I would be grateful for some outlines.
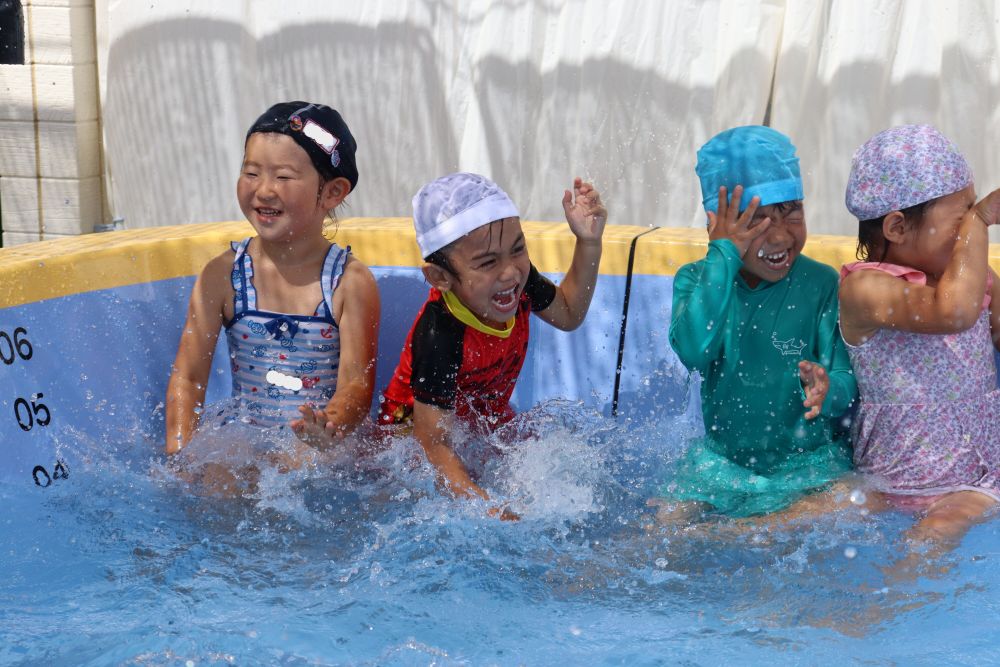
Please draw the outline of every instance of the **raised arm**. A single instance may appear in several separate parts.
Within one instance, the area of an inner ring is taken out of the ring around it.
[[[684,267],[676,274],[673,287],[672,308],[669,336],[671,345],[684,365],[690,370],[705,371],[721,352],[725,320],[734,289],[734,281],[743,263],[743,258],[752,240],[764,232],[770,225],[769,218],[752,225],[759,199],[754,197],[742,215],[737,214],[743,188],[737,185],[733,193],[733,206],[729,205],[726,188],[720,188],[717,213],[709,212],[709,245],[705,260]]]
[[[987,226],[997,223],[1000,212],[1000,190],[996,190],[962,214],[957,228],[955,243],[949,260],[936,285],[920,285],[909,283],[879,271],[858,271],[846,276],[841,287],[841,320],[845,339],[852,344],[860,343],[881,328],[892,328],[919,333],[940,334],[960,332],[972,326],[981,312],[983,296],[985,292],[988,252]],[[887,238],[902,233],[900,226],[906,221],[890,221],[887,216],[886,227]]]
[[[171,454],[176,453],[189,442],[199,422],[198,409],[203,405],[217,339],[224,320],[223,310],[231,268],[231,255],[225,253],[209,262],[197,280],[191,295],[186,320],[168,384],[166,402],[166,453]]]
[[[599,193],[589,184],[576,177],[572,193],[568,190],[564,191],[563,206],[570,227],[576,237],[573,259],[564,279],[556,289],[555,297],[548,307],[536,313],[541,319],[564,331],[576,329],[584,320],[592,298],[602,252],[602,239],[608,212],[601,202]]]
[[[358,260],[349,258],[339,286],[334,295],[333,308],[340,335],[340,355],[336,391],[324,409],[315,409],[307,405],[299,407],[302,418],[292,422],[291,427],[304,442],[321,448],[338,440],[356,428],[368,415],[374,391],[380,316],[380,297],[375,280],[368,268]]]

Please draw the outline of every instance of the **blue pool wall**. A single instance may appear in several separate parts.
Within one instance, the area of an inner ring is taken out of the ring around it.
[[[165,391],[196,273],[227,238],[239,238],[250,228],[231,222],[228,227],[197,226],[210,231],[171,228],[104,234],[100,243],[92,238],[80,248],[59,240],[0,252],[0,341],[0,479],[35,489],[67,481],[62,474],[110,451],[158,457],[163,447]],[[609,227],[598,281],[586,322],[574,332],[560,332],[534,317],[528,354],[512,401],[519,411],[550,399],[569,399],[609,418],[641,421],[690,412],[691,381],[671,349],[667,338],[673,274],[680,265],[705,254],[705,239],[702,230],[666,230],[651,235],[648,228]],[[378,282],[382,306],[376,388],[387,385],[412,321],[427,294],[408,220],[375,221],[362,219],[342,223],[336,238],[370,266]],[[532,260],[549,278],[560,281],[574,243],[563,223],[525,223]],[[231,389],[224,337],[220,336],[207,393],[207,403],[227,398]],[[616,403],[615,385],[623,316],[627,317]],[[844,240],[839,240],[827,250],[843,254]]]

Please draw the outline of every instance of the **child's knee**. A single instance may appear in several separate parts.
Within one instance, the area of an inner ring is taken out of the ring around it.
[[[658,524],[663,525],[676,525],[689,523],[700,519],[709,508],[706,504],[694,501],[673,501],[666,498],[651,498],[646,502],[647,507],[655,508],[655,517]]]
[[[981,519],[986,512],[997,504],[992,497],[976,492],[969,491],[952,494],[934,503],[920,522],[921,531],[941,539],[953,539],[959,537],[974,523]]]

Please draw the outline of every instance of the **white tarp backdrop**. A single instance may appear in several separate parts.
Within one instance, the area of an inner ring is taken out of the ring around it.
[[[234,192],[246,128],[269,104],[294,98],[323,102],[340,110],[359,142],[360,183],[340,215],[409,215],[411,195],[426,181],[453,170],[479,171],[495,179],[512,195],[526,219],[560,220],[560,195],[575,174],[594,180],[604,195],[615,223],[701,227],[700,190],[694,172],[695,152],[712,134],[737,124],[766,123],[790,135],[799,148],[806,188],[808,221],[812,232],[855,234],[856,226],[842,204],[852,151],[871,134],[893,123],[933,122],[961,146],[978,176],[980,193],[1000,183],[999,158],[990,146],[997,131],[1000,73],[996,59],[1000,12],[994,2],[781,0],[566,0],[282,0],[98,0],[99,56],[111,211],[134,227],[241,218]]]

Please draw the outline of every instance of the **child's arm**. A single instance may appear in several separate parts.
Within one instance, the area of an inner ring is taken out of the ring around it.
[[[846,276],[841,287],[841,318],[845,339],[852,343],[864,341],[881,328],[890,327],[917,333],[943,334],[960,332],[973,326],[981,311],[986,279],[988,248],[987,226],[997,223],[1000,212],[1000,189],[993,192],[965,213],[958,227],[955,244],[949,261],[936,286],[912,284],[879,271],[858,271]]]
[[[488,501],[490,496],[473,481],[461,459],[456,455],[449,442],[448,435],[453,412],[415,400],[413,408],[413,435],[423,449],[428,460],[436,469],[446,487],[458,497],[469,498],[476,496]],[[488,511],[491,516],[497,516],[504,520],[519,520],[518,516],[506,508],[493,507]]]
[[[559,329],[566,331],[576,329],[584,320],[592,298],[602,252],[602,237],[606,223],[607,211],[601,202],[599,193],[589,184],[576,177],[573,187],[573,194],[566,190],[562,201],[567,221],[576,238],[574,253],[570,267],[556,291],[554,299],[548,307],[536,313],[540,318]]]
[[[699,263],[685,266],[676,274],[673,287],[672,308],[669,336],[671,345],[687,369],[703,371],[718,358],[726,324],[725,319],[734,288],[734,280],[743,263],[743,258],[751,242],[766,231],[771,222],[767,218],[751,226],[759,201],[759,197],[754,197],[743,214],[737,215],[743,192],[742,186],[736,186],[732,197],[733,205],[729,206],[726,188],[720,187],[717,213],[709,212],[709,246],[705,259]]]
[[[837,417],[844,413],[858,396],[857,386],[847,351],[840,333],[838,322],[838,290],[833,286],[818,315],[817,362],[803,360],[799,364],[800,377],[806,397],[803,403],[807,410],[806,419],[812,419],[821,414],[826,417]]]
[[[232,265],[231,253],[224,253],[209,262],[197,280],[190,298],[187,316],[167,389],[166,410],[166,453],[171,454],[176,453],[189,442],[199,420],[196,408],[203,405],[217,339],[224,320],[223,309]]]
[[[291,427],[301,439],[311,445],[321,447],[341,438],[359,425],[368,416],[374,391],[380,312],[379,292],[373,276],[366,266],[355,258],[349,258],[339,286],[334,295],[333,308],[340,335],[340,355],[336,391],[323,410],[306,405],[299,407],[302,418],[292,422]]]

